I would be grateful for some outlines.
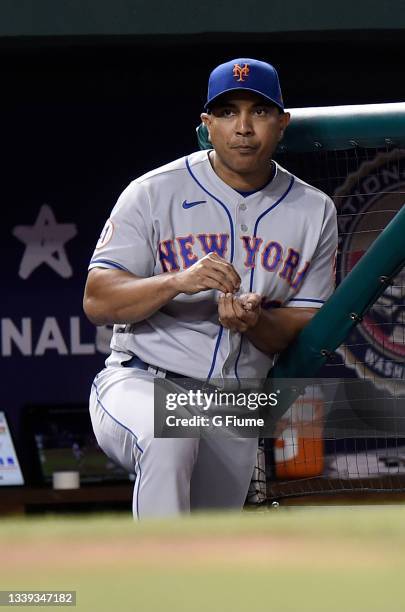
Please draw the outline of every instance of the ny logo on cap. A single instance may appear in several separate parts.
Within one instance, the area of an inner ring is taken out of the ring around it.
[[[244,66],[243,67],[238,64],[235,64],[233,70],[233,75],[235,79],[237,79],[238,82],[242,82],[247,78],[250,71],[248,64],[244,64]]]

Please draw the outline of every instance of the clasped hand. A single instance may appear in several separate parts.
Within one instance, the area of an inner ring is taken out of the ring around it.
[[[218,308],[219,322],[225,328],[242,333],[253,327],[257,324],[261,310],[261,296],[256,293],[247,293],[240,296],[236,296],[232,294],[228,293],[220,295],[218,303]]]
[[[255,326],[259,318],[261,309],[261,296],[256,293],[246,293],[239,296],[234,295],[240,290],[241,278],[232,264],[213,251],[187,269],[175,276],[178,290],[189,295],[215,288],[221,293],[218,303],[218,310],[219,322],[225,328],[242,333]]]

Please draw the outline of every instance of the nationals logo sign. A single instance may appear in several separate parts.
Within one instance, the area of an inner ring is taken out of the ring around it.
[[[334,198],[339,213],[340,257],[337,271],[339,281],[342,281],[386,226],[405,203],[405,150],[396,150],[389,153],[380,153],[371,161],[364,162],[355,173],[349,174],[345,182],[335,193]],[[404,308],[405,286],[405,270],[402,270],[383,294],[364,317],[363,321],[352,331],[345,344],[338,350],[347,366],[355,369],[360,377],[371,379],[377,387],[398,391],[394,379],[405,379],[405,315]]]

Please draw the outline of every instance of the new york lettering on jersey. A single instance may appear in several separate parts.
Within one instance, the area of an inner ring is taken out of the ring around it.
[[[284,247],[274,239],[264,243],[263,238],[248,236],[239,236],[246,255],[243,265],[250,270],[260,266],[267,272],[276,274],[294,289],[298,289],[304,278],[309,266],[309,261],[305,262],[300,270],[301,258],[300,252],[291,247]],[[226,257],[230,238],[230,234],[195,234],[190,234],[160,241],[158,245],[158,255],[162,268],[162,272],[176,272],[191,266],[202,257],[214,251],[222,257]]]

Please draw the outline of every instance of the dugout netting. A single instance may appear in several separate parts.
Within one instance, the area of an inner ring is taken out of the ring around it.
[[[405,493],[405,269],[401,268],[387,284],[384,291],[351,330],[343,343],[327,359],[318,374],[319,378],[306,388],[279,420],[275,428],[274,437],[262,440],[248,501],[253,503],[314,495],[322,496]],[[338,212],[339,244],[336,269],[338,286],[343,282],[392,219],[403,209],[405,201],[405,104],[376,105],[291,110],[292,122],[286,137],[275,158],[283,166],[304,180],[325,192],[334,200]],[[388,247],[401,252],[401,256],[405,261],[405,231],[402,239]],[[353,286],[354,293],[362,287]]]

